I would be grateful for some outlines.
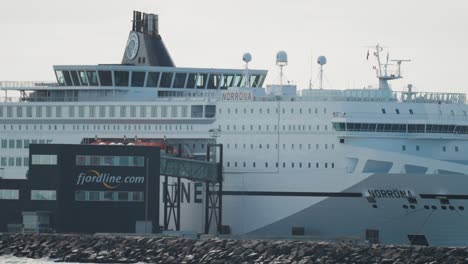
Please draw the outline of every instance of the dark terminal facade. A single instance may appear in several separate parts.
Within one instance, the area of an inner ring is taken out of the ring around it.
[[[160,148],[143,146],[97,145],[32,144],[30,148],[28,180],[14,180],[0,179],[0,196],[4,196],[0,201],[0,206],[3,212],[0,218],[0,232],[9,231],[16,226],[22,225],[25,230],[30,226],[32,230],[46,226],[53,231],[62,233],[69,232],[85,233],[106,232],[159,232],[159,198]]]

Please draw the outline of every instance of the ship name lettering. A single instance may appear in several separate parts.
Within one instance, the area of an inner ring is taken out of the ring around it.
[[[249,92],[226,92],[222,93],[222,100],[229,101],[243,101],[252,100],[252,94]]]
[[[408,190],[402,190],[394,189],[390,190],[378,189],[370,189],[367,191],[369,196],[373,198],[388,198],[386,199],[393,198],[402,198],[406,199],[410,197],[414,197],[414,195]]]

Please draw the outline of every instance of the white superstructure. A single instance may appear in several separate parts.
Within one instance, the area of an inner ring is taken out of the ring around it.
[[[268,71],[247,69],[215,69],[168,67],[147,65],[151,54],[144,52],[149,46],[143,33],[134,28],[130,35],[124,65],[54,66],[58,83],[0,83],[4,94],[0,107],[0,165],[3,178],[25,178],[29,162],[27,146],[31,143],[80,143],[89,138],[187,138],[212,140],[211,130],[220,129],[215,141],[224,145],[224,175],[223,224],[229,226],[233,235],[276,237],[290,237],[293,229],[309,237],[331,239],[342,238],[376,240],[388,243],[411,243],[410,239],[427,240],[430,245],[468,245],[468,110],[465,94],[413,92],[410,85],[407,91],[393,92],[386,81],[401,78],[399,67],[393,74],[380,60],[376,69],[380,84],[379,89],[354,89],[350,90],[308,89],[297,93],[293,85],[262,86]],[[185,203],[181,229],[203,231],[202,204],[193,199]],[[206,151],[204,143],[183,146],[192,153]],[[191,191],[190,198],[205,188],[196,189],[193,183],[185,183]],[[19,92],[19,98],[10,97],[12,90]],[[378,59],[381,48],[377,45],[375,53]]]

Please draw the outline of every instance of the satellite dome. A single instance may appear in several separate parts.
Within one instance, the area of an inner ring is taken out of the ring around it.
[[[244,53],[242,58],[244,62],[249,63],[252,59],[252,58],[251,54],[247,52],[248,53]]]
[[[327,60],[325,56],[319,56],[317,59],[317,63],[320,65],[325,65],[327,62]]]
[[[276,55],[276,64],[280,66],[284,66],[288,64],[288,62],[287,53],[284,51],[278,51]]]

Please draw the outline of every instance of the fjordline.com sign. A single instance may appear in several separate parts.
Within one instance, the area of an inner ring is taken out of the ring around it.
[[[101,173],[96,170],[90,170],[85,173],[79,173],[76,185],[81,186],[88,184],[98,183],[102,183],[104,187],[110,189],[114,189],[118,187],[122,184],[143,184],[145,180],[145,176],[120,176],[112,175],[109,173]]]

